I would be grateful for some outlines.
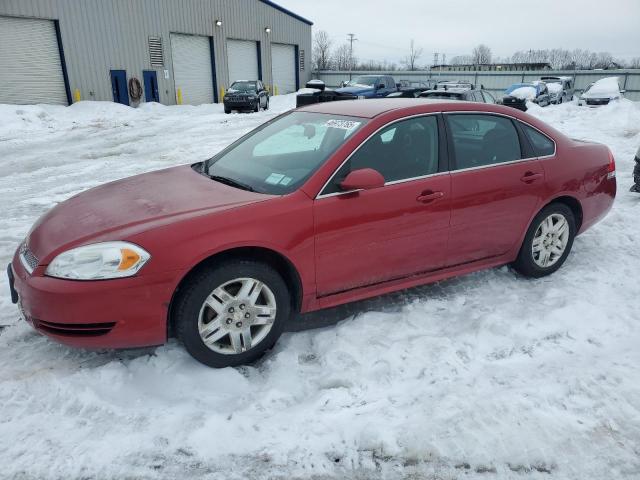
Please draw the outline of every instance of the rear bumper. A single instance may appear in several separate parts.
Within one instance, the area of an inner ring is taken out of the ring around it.
[[[177,272],[102,281],[72,281],[43,276],[43,267],[38,267],[31,276],[15,256],[10,267],[20,310],[25,320],[39,332],[67,345],[85,348],[128,348],[158,345],[166,342],[168,311],[175,283]]]

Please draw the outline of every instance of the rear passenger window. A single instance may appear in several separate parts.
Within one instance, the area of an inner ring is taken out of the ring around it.
[[[452,137],[455,161],[455,170],[487,166],[522,159],[521,149],[517,132],[515,127],[510,119],[494,115],[476,114],[447,114],[446,118]]]
[[[495,104],[496,102],[494,97],[489,93],[485,91],[483,91],[482,94],[483,94],[485,103]]]
[[[548,137],[537,130],[525,124],[520,124],[533,147],[535,156],[546,156],[553,155],[555,151],[555,145]]]

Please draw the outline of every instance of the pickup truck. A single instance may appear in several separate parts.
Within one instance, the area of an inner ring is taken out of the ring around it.
[[[387,75],[360,75],[344,83],[342,87],[335,90],[340,94],[348,94],[353,95],[359,98],[380,98],[385,97],[391,93],[399,91],[394,78]]]

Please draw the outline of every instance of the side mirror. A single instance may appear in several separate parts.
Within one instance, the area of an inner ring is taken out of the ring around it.
[[[340,188],[344,191],[357,190],[367,190],[382,187],[385,183],[384,177],[376,170],[369,168],[365,168],[352,171],[346,177],[340,184]]]

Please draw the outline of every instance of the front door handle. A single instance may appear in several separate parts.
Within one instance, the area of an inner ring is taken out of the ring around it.
[[[520,178],[520,181],[527,184],[532,183],[543,178],[543,174],[539,173],[530,172],[526,172],[525,175]]]
[[[423,203],[429,203],[437,200],[443,197],[444,193],[439,191],[435,192],[430,191],[428,192],[424,192],[416,198],[417,201]]]

